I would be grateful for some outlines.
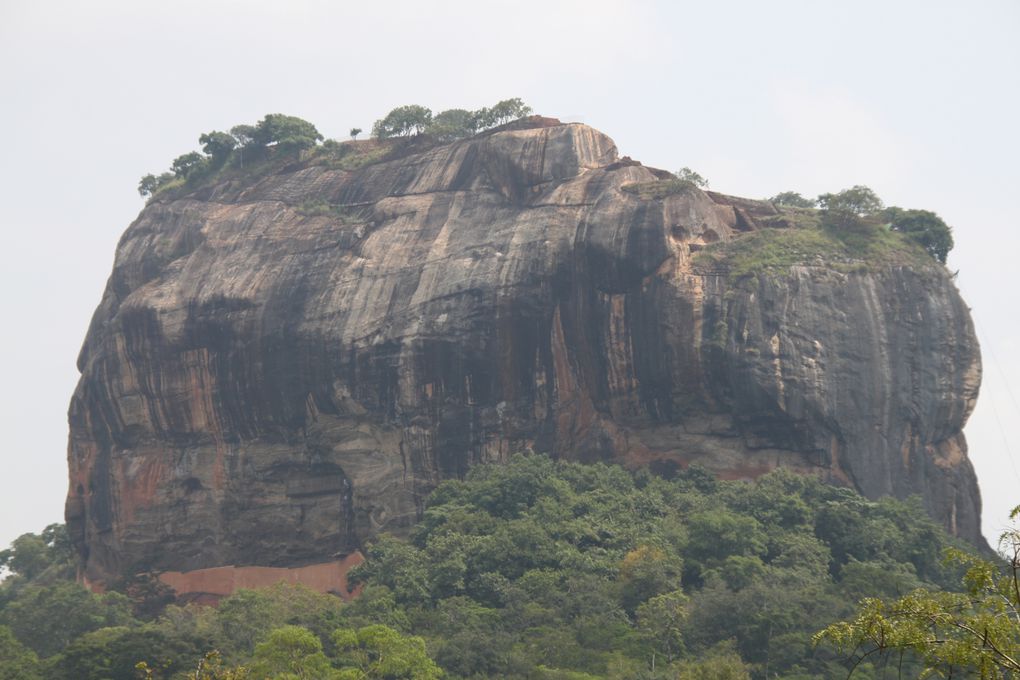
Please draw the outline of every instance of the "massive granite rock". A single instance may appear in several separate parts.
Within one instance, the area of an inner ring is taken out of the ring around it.
[[[297,566],[347,556],[376,532],[405,530],[419,516],[425,495],[442,479],[462,475],[471,465],[533,450],[575,460],[651,464],[664,471],[696,462],[729,478],[750,478],[782,465],[851,486],[870,496],[920,494],[928,511],[954,533],[979,543],[980,499],[961,430],[975,402],[980,378],[979,352],[967,308],[941,266],[836,267],[819,259],[734,281],[723,264],[700,265],[692,253],[758,229],[791,227],[774,205],[695,190],[627,191],[666,175],[619,156],[611,138],[589,127],[537,118],[467,140],[403,154],[353,170],[305,163],[152,200],[119,242],[114,269],[80,355],[81,378],[70,407],[68,524],[87,579],[104,582],[139,569],[183,571],[222,565]]]

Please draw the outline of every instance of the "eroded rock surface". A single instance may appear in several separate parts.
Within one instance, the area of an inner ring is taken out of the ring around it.
[[[474,465],[531,449],[573,459],[671,466],[696,462],[728,477],[752,477],[782,465],[851,485],[868,496],[921,494],[930,513],[957,535],[979,542],[980,499],[961,430],[974,404],[980,379],[979,352],[967,308],[942,268],[891,267],[843,273],[820,262],[735,284],[724,273],[693,266],[693,251],[781,221],[772,205],[691,189],[656,198],[621,190],[624,185],[660,180],[662,173],[618,157],[614,141],[590,127],[545,123],[504,130],[354,170],[299,166],[246,183],[229,182],[182,197],[152,200],[120,240],[113,272],[79,358],[81,379],[70,406],[70,485],[66,515],[87,578],[101,582],[141,568],[182,571],[227,565],[298,566],[347,556],[378,531],[401,531],[416,520],[428,490]]]

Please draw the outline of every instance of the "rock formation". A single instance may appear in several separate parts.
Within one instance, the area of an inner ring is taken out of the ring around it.
[[[226,565],[276,567],[309,565],[345,557],[379,531],[404,531],[420,514],[425,495],[442,479],[463,475],[471,465],[533,450],[577,460],[649,464],[664,472],[696,462],[728,478],[751,478],[781,465],[851,486],[868,496],[920,494],[928,511],[953,533],[980,543],[980,499],[961,430],[975,402],[980,379],[979,352],[968,310],[942,266],[836,266],[815,257],[781,271],[733,279],[724,259],[703,263],[696,251],[744,238],[754,230],[795,228],[774,205],[688,188],[664,192],[631,190],[660,183],[667,174],[618,157],[614,141],[594,128],[535,117],[458,143],[397,153],[352,169],[305,162],[154,197],[118,244],[115,266],[79,357],[80,381],[70,406],[70,486],[65,515],[87,579],[103,583],[140,569],[178,572]]]

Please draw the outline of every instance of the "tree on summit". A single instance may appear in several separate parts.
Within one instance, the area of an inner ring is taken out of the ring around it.
[[[803,197],[800,193],[792,191],[783,191],[768,200],[776,205],[804,208],[812,208],[816,206],[816,201]]]
[[[375,122],[372,133],[375,138],[383,139],[398,136],[418,135],[425,131],[432,119],[432,110],[419,105],[405,105],[392,110],[382,119]]]
[[[235,139],[238,145],[242,147],[248,146],[255,142],[255,126],[246,124],[240,124],[230,128],[230,133]]]
[[[708,180],[704,178],[701,174],[687,167],[683,167],[674,174],[680,182],[690,186],[694,186],[703,189],[708,188],[709,184]]]
[[[202,146],[202,151],[213,159],[213,162],[218,165],[222,165],[229,157],[234,148],[238,145],[238,140],[231,134],[219,131],[214,131],[202,134],[199,138],[199,142]]]
[[[201,154],[193,151],[175,158],[171,165],[171,169],[175,177],[184,178],[195,172],[204,168],[207,162],[207,158]]]
[[[841,228],[862,228],[865,224],[865,219],[874,215],[883,209],[882,201],[873,190],[866,186],[859,185],[836,193],[828,193],[818,196],[817,203],[822,211],[824,221],[833,226]]]
[[[448,109],[434,115],[430,109],[419,105],[408,105],[395,108],[373,125],[372,135],[378,139],[425,134],[431,135],[440,141],[452,141],[470,136],[480,131],[499,126],[531,114],[533,110],[519,98],[510,98],[499,102],[492,106],[471,111],[464,109]]]
[[[452,141],[473,135],[478,127],[475,113],[464,109],[449,109],[436,114],[432,119],[426,132],[441,141]]]
[[[491,107],[480,109],[473,114],[475,119],[475,129],[481,130],[502,125],[532,114],[532,108],[526,105],[521,98],[516,97],[500,101]]]
[[[936,213],[926,210],[906,210],[895,207],[889,207],[885,212],[886,217],[890,220],[890,228],[894,231],[900,232],[923,247],[928,254],[941,263],[946,264],[948,253],[954,246],[954,242],[951,229]]]
[[[296,152],[315,146],[323,137],[312,123],[297,117],[277,113],[267,115],[256,124],[252,132],[252,142],[264,147],[275,146],[283,153]]]

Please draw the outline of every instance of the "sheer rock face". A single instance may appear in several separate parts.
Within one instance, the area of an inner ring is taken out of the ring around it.
[[[118,245],[115,266],[78,361],[82,375],[70,407],[70,485],[66,515],[88,579],[106,581],[141,568],[179,571],[226,565],[296,566],[346,555],[379,531],[403,531],[417,519],[429,489],[477,464],[532,450],[572,459],[674,467],[696,462],[730,478],[750,478],[782,465],[854,487],[869,496],[921,494],[930,513],[955,533],[979,543],[980,499],[961,430],[973,406],[980,381],[979,351],[967,309],[945,272],[892,269],[844,274],[819,264],[736,286],[725,275],[692,267],[691,253],[707,243],[733,238],[777,215],[771,204],[692,190],[652,200],[620,190],[627,183],[655,181],[662,173],[618,157],[613,140],[588,126],[544,124],[504,130],[352,171],[310,167],[208,188],[184,198],[151,200]],[[341,207],[309,211],[313,203]]]

